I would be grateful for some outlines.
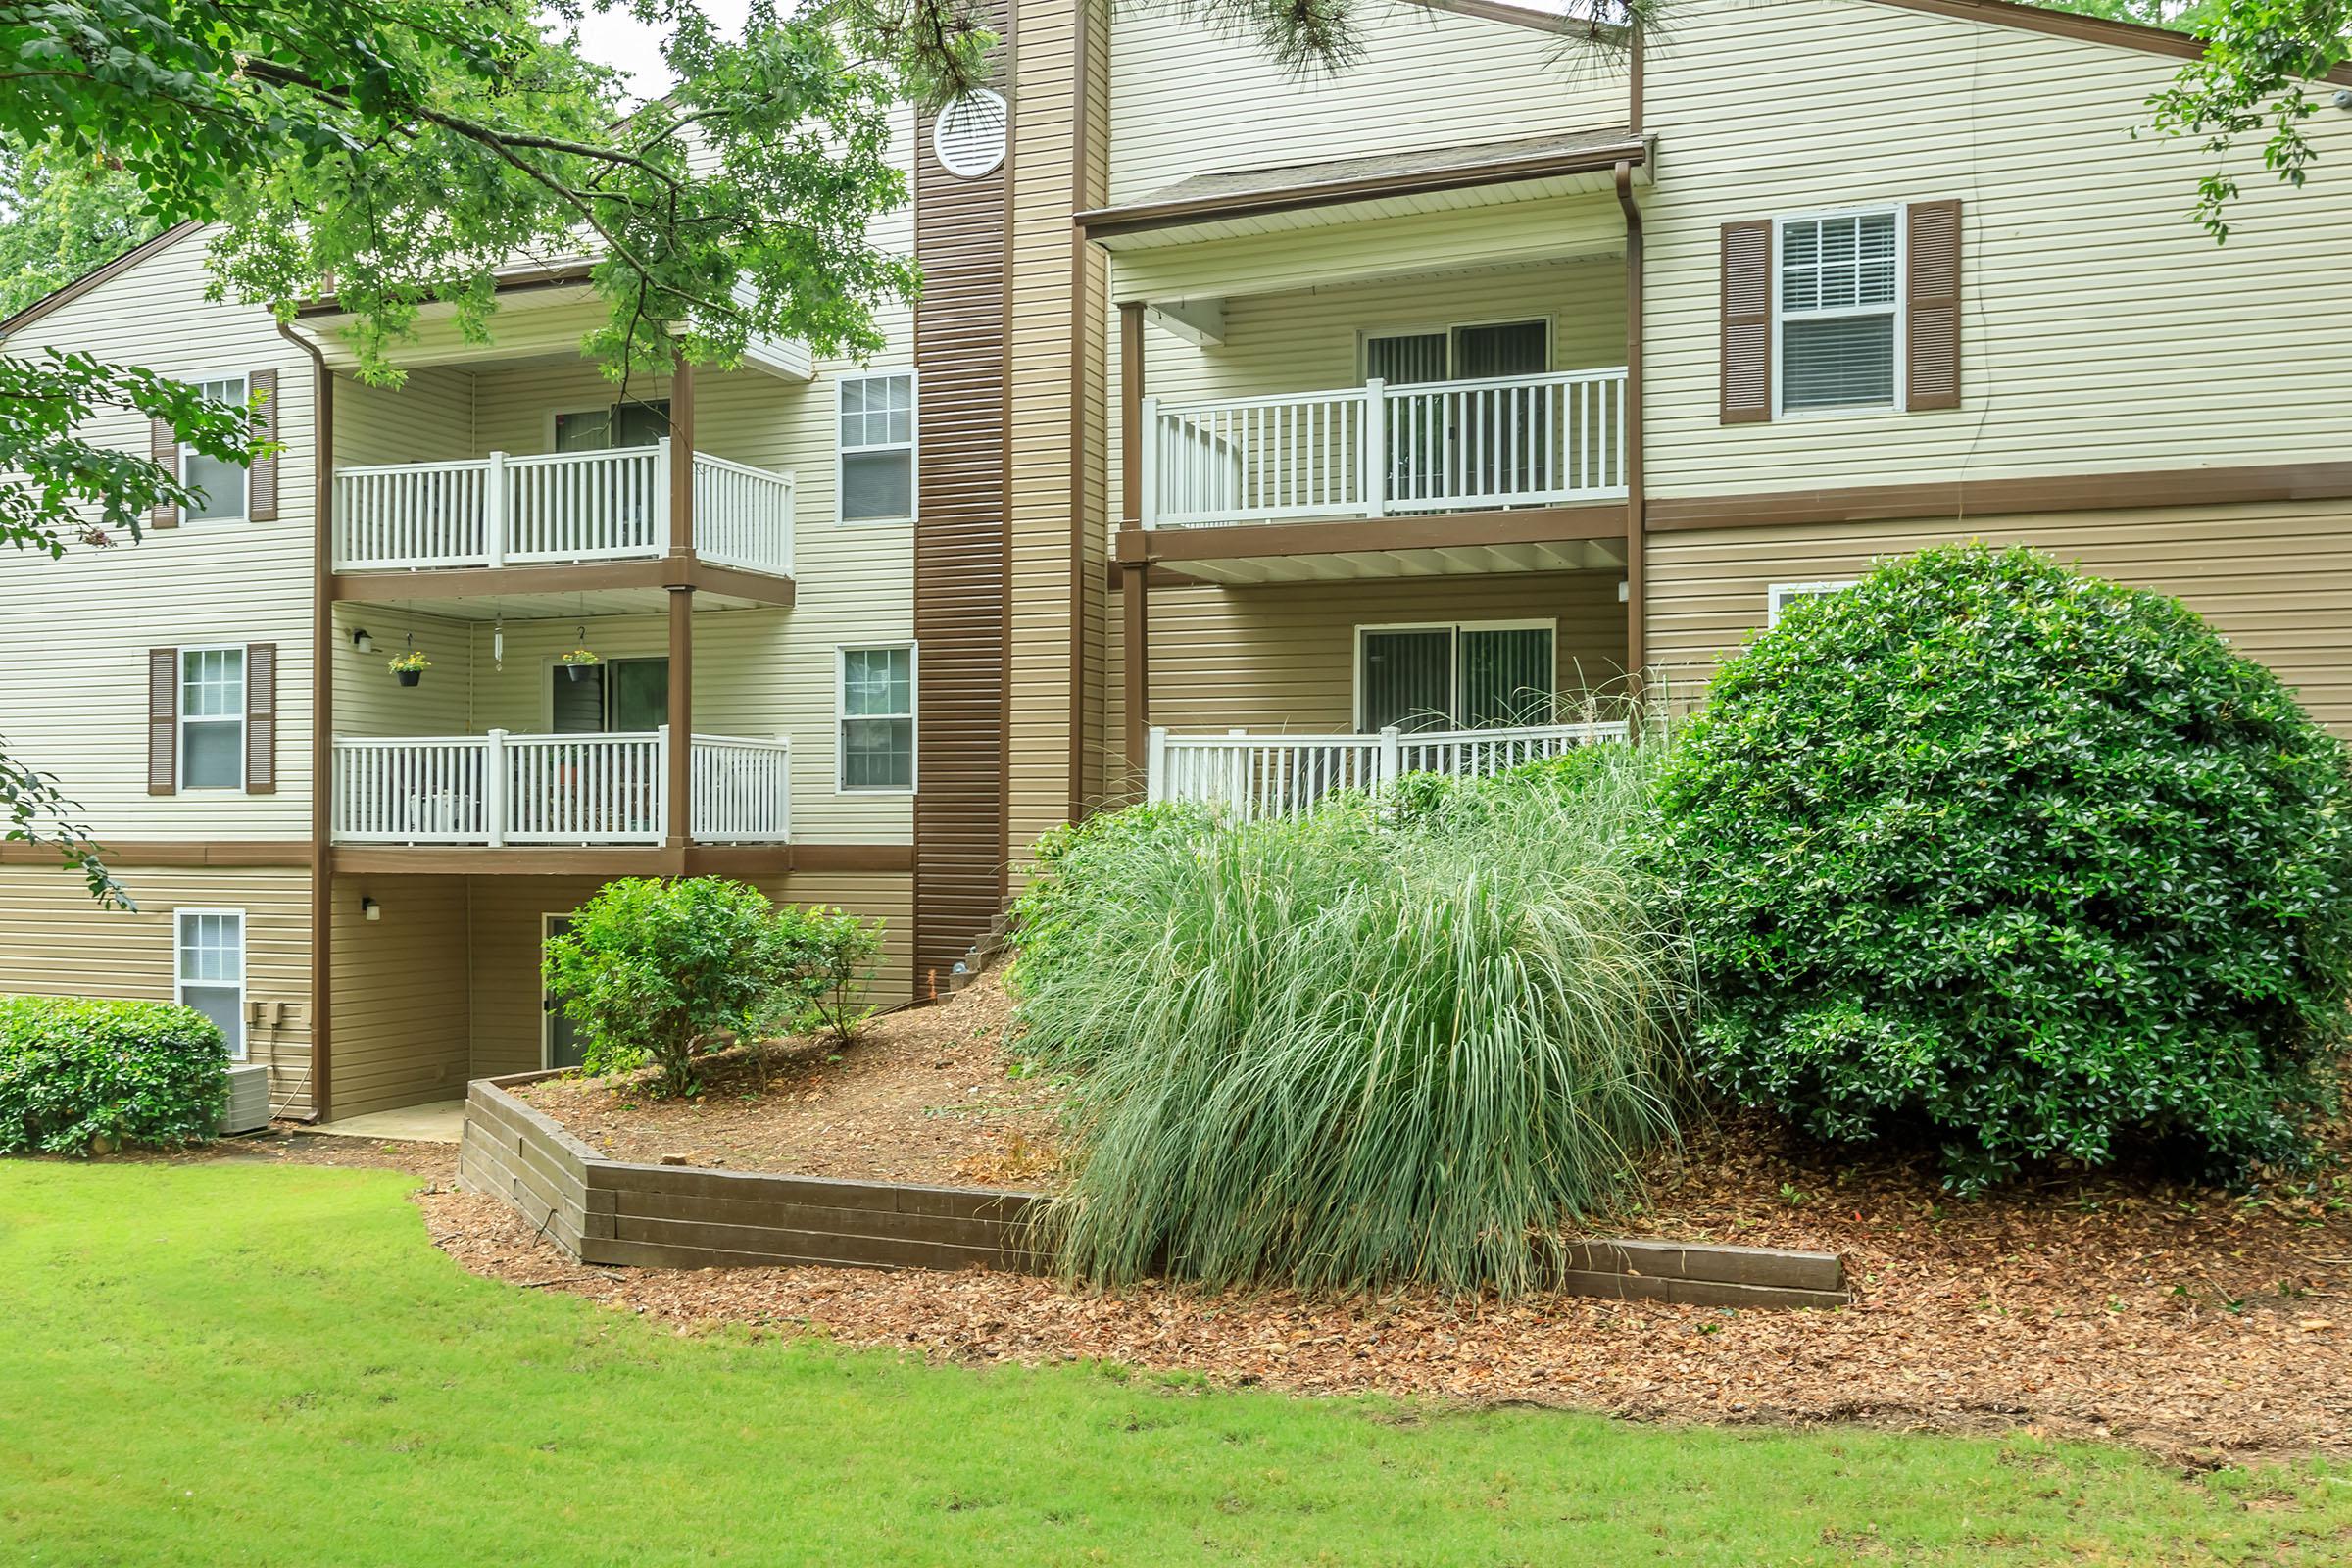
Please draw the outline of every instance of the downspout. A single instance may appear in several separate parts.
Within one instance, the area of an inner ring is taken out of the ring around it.
[[[1633,195],[1631,164],[1621,159],[1614,168],[1615,190],[1624,213],[1626,227],[1627,350],[1624,424],[1627,444],[1625,477],[1628,492],[1626,516],[1627,671],[1631,695],[1640,696],[1646,681],[1645,610],[1645,509],[1643,489],[1643,231],[1641,214]]]
[[[329,549],[333,466],[333,376],[318,346],[279,320],[277,333],[306,353],[314,367],[314,462],[312,622],[312,770],[310,843],[311,880],[311,1054],[312,1120],[322,1123],[331,1119],[332,951],[332,870],[330,822],[332,760],[332,658],[334,641]]]

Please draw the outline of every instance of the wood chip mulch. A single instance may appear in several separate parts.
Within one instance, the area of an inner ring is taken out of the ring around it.
[[[1567,1298],[1453,1303],[1409,1291],[1367,1299],[1304,1299],[1288,1293],[1214,1296],[1159,1283],[1106,1295],[1015,1276],[801,1268],[685,1271],[581,1267],[567,1262],[502,1203],[470,1194],[431,1193],[422,1199],[433,1239],[466,1268],[520,1284],[567,1291],[688,1332],[730,1322],[978,1364],[1097,1359],[1312,1394],[1373,1392],[1483,1403],[1541,1402],[1660,1421],[1806,1424],[1832,1422],[2121,1440],[2189,1465],[2352,1451],[2352,1192],[2342,1157],[2352,1140],[2338,1127],[2323,1175],[2239,1194],[2165,1185],[2129,1174],[2057,1176],[1972,1203],[1950,1200],[1925,1161],[1838,1162],[1747,1120],[1704,1130],[1652,1175],[1647,1205],[1619,1232],[1825,1249],[1844,1253],[1857,1301],[1838,1311],[1742,1311]]]
[[[857,1179],[1034,1188],[1052,1183],[1061,1091],[1047,1080],[1008,1077],[1004,1047],[1013,1007],[994,970],[937,1005],[906,1009],[869,1020],[853,1045],[802,1038],[719,1054],[703,1065],[701,1093],[686,1099],[658,1099],[646,1093],[647,1074],[551,1079],[517,1090],[522,1099],[612,1158]]]

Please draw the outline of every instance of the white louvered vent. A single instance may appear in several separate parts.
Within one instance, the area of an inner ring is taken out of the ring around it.
[[[934,151],[939,162],[949,172],[964,178],[980,178],[998,169],[1005,155],[1008,118],[1006,102],[999,93],[986,89],[976,89],[953,101],[938,114],[934,126]]]
[[[219,1128],[223,1136],[267,1128],[270,1118],[269,1069],[261,1063],[231,1064],[227,1070],[227,1095]]]

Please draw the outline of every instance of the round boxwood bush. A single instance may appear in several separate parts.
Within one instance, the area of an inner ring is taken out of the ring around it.
[[[210,1138],[216,1130],[225,1096],[227,1050],[220,1030],[195,1008],[159,1003],[0,996],[0,1152],[88,1153],[96,1142],[170,1146]]]
[[[2028,550],[1936,549],[1880,566],[1850,591],[1800,600],[1723,666],[1678,745],[1663,787],[1666,842],[1708,996],[1696,1051],[1701,1072],[1740,1102],[1774,1107],[1822,1139],[1853,1141],[1928,1133],[1941,1142],[1951,1185],[1972,1192],[2040,1156],[2106,1162],[2127,1139],[2213,1176],[2300,1155],[2300,1127],[2344,1038],[2352,964],[2352,802],[2344,746],[2307,717],[2281,683],[2171,598],[2080,574]]]

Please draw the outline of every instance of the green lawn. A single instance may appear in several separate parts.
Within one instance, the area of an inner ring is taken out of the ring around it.
[[[1192,1388],[1092,1368],[973,1372],[804,1343],[681,1337],[564,1297],[517,1291],[464,1275],[428,1246],[397,1174],[314,1167],[0,1164],[0,1560],[12,1564],[483,1564],[824,1563],[1835,1563],[1872,1556],[1905,1563],[2342,1561],[2352,1537],[2352,1477],[2319,1468],[2188,1480],[2117,1450],[1846,1432],[1809,1434],[1659,1429],[1539,1410],[1465,1413]]]

